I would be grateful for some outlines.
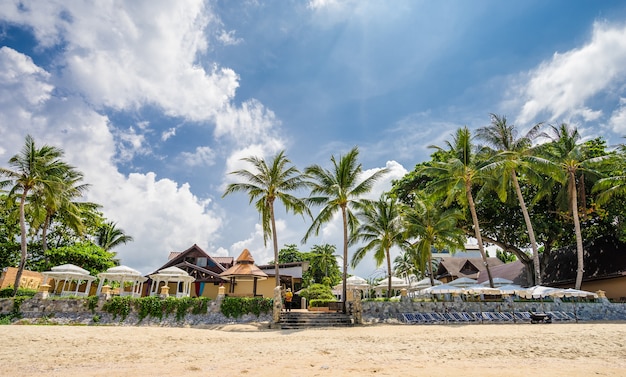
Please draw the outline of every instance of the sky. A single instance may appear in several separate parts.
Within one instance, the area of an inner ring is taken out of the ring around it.
[[[135,240],[116,249],[120,262],[148,275],[164,264],[170,251],[183,251],[195,243],[213,256],[237,256],[247,247],[259,265],[273,260],[271,242],[264,246],[259,215],[242,192],[221,198],[227,184],[238,181],[230,172],[249,167],[240,159],[251,156],[270,159],[281,149],[300,171],[314,163],[330,169],[330,156],[340,156],[357,145],[365,176],[385,167],[390,170],[367,197],[376,199],[417,163],[430,159],[429,145],[441,145],[461,125],[474,129],[490,124],[490,113],[501,115],[524,131],[539,122],[574,124],[585,138],[601,136],[614,146],[626,135],[626,3],[619,1],[550,0],[546,1],[451,0],[443,2],[400,0],[391,2],[355,0],[127,1],[0,1],[0,165],[7,167],[9,158],[19,152],[28,133],[40,144],[54,145],[65,150],[65,159],[82,171],[91,187],[85,199],[102,205],[102,213]],[[341,219],[337,217],[304,245],[300,241],[312,222],[277,206],[278,245],[296,244],[302,252],[322,243],[337,244],[337,253],[342,254]],[[369,256],[348,272],[366,278],[385,276]]]

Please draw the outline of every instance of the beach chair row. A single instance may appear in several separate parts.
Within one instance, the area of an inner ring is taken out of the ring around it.
[[[404,313],[400,314],[400,321],[410,324],[431,324],[454,323],[466,323],[477,322],[484,323],[531,322],[531,316],[529,312],[523,312],[518,311],[514,312],[448,312],[440,313],[436,312],[414,313]],[[545,313],[550,315],[554,321],[571,321],[576,319],[574,313],[555,311]]]

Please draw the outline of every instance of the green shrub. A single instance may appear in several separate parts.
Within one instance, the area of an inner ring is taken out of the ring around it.
[[[321,284],[311,284],[308,288],[304,289],[300,292],[300,296],[305,297],[309,303],[310,301],[317,299],[335,301],[336,299],[332,292],[331,287]]]
[[[332,299],[314,299],[309,302],[309,306],[312,307],[328,307],[328,303],[330,302],[334,302],[338,301],[334,298]]]
[[[131,296],[114,296],[107,302],[103,306],[104,311],[113,315],[113,319],[117,318],[118,314],[121,317],[119,321],[122,321],[130,314],[131,310]]]
[[[96,310],[98,305],[99,299],[97,296],[89,296],[86,300],[87,306],[90,311],[91,309],[92,314],[95,314],[95,310]]]
[[[225,297],[221,304],[221,312],[227,317],[237,318],[245,314],[252,313],[258,316],[262,313],[268,313],[272,311],[273,305],[273,300],[268,298],[257,298],[235,297]]]
[[[33,297],[37,292],[37,290],[24,288],[18,288],[17,292],[16,297]],[[13,292],[14,288],[12,287],[8,287],[1,290],[0,291],[0,298],[8,298],[13,297]]]

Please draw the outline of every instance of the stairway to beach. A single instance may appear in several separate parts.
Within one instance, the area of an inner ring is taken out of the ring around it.
[[[295,329],[315,327],[342,327],[353,326],[353,320],[351,315],[341,313],[329,312],[292,311],[290,312],[282,312],[280,318],[280,325],[281,329]]]

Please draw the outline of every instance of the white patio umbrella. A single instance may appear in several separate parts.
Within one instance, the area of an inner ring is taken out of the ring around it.
[[[478,285],[473,285],[465,288],[465,290],[468,294],[479,295],[485,294],[488,295],[498,295],[502,293],[499,288],[493,288],[477,284]]]
[[[513,281],[512,281],[508,279],[497,277],[496,277],[492,279],[493,281],[494,286],[496,287],[513,284]],[[488,280],[480,284],[485,286],[489,286],[489,282]]]
[[[425,278],[411,285],[410,284],[410,289],[415,291],[416,290],[421,290],[427,288],[431,286],[431,283],[430,278]],[[435,279],[434,280],[434,285],[441,285],[444,283],[439,280]]]
[[[540,298],[552,296],[556,296],[562,290],[558,288],[554,288],[545,286],[537,285],[518,292],[518,295],[524,298],[530,299],[535,298]]]
[[[421,289],[421,293],[430,294],[440,294],[457,293],[461,294],[466,292],[463,288],[454,286],[447,284],[440,284],[442,285],[437,285],[426,288],[422,290]]]
[[[465,287],[472,286],[477,284],[477,280],[465,277],[463,277],[454,280],[448,283],[448,284],[459,287]]]
[[[501,294],[511,295],[518,294],[518,292],[527,290],[519,285],[511,284],[507,284],[509,285],[504,285],[497,287],[500,290]]]
[[[585,297],[590,297],[597,298],[598,296],[596,293],[570,288],[566,289],[562,289],[552,293],[551,296],[556,297],[574,297],[574,311],[575,321],[578,322],[577,311],[577,303],[580,298]]]

